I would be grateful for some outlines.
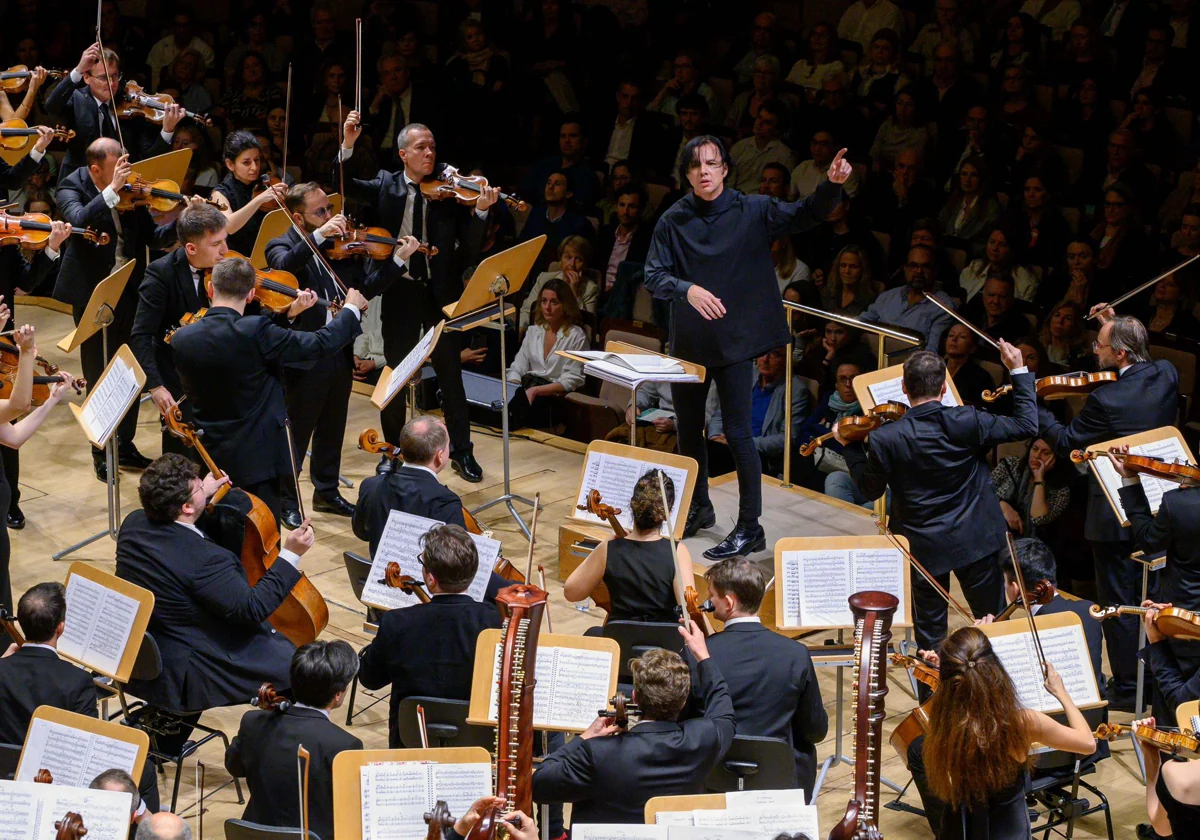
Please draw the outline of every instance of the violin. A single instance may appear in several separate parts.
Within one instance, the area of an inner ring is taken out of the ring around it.
[[[438,799],[432,811],[424,813],[424,820],[428,827],[426,840],[442,840],[446,828],[452,827],[456,821],[450,812],[446,802]]]
[[[866,415],[842,417],[835,425],[836,435],[849,442],[860,442],[865,440],[871,432],[881,427],[884,423],[891,422],[904,416],[908,407],[898,402],[888,401],[868,409]],[[835,432],[831,431],[812,440],[801,446],[799,451],[802,456],[812,455],[816,449],[835,436]]]
[[[0,629],[4,630],[18,647],[22,646],[25,642],[23,635],[16,617],[7,610],[4,606],[0,605]]]
[[[637,717],[641,715],[640,707],[631,702],[620,690],[610,699],[611,709],[598,710],[598,716],[612,719],[614,724],[622,729],[628,729],[630,715]]]
[[[684,591],[684,597],[687,614],[690,620],[705,629],[705,636],[710,635],[712,631],[705,613],[715,612],[715,608],[710,599],[701,603],[697,592],[693,586],[685,586]]]
[[[119,201],[116,208],[120,213],[144,206],[162,213],[173,211],[181,202],[187,201],[189,197],[181,193],[177,183],[168,179],[160,179],[152,182],[144,179],[135,171],[128,176],[127,180],[118,193]],[[203,202],[214,207],[220,207],[215,200],[207,199]]]
[[[1184,463],[1171,463],[1159,457],[1120,453],[1114,448],[1112,452],[1125,468],[1135,473],[1178,483],[1184,487],[1200,485],[1200,467]],[[1073,450],[1070,457],[1072,462],[1078,464],[1105,457],[1105,453],[1098,451]]]
[[[60,383],[65,381],[78,394],[82,394],[87,385],[86,380],[65,374],[50,376],[34,376],[31,404],[37,406],[43,405],[49,398],[52,389]],[[14,391],[16,374],[15,372],[0,372],[0,399],[9,399]]]
[[[255,269],[255,299],[262,308],[277,314],[286,311],[296,299],[299,292],[299,282],[294,274],[276,269]],[[315,305],[327,308],[335,315],[342,307],[339,302],[318,298]],[[206,269],[206,290],[210,300],[214,295],[210,269]],[[225,258],[237,258],[249,261],[239,253],[230,250]]]
[[[1200,614],[1180,608],[1172,607],[1165,607],[1159,610],[1154,623],[1158,630],[1171,639],[1200,640]],[[1089,609],[1089,615],[1094,619],[1100,621],[1119,616],[1133,616],[1144,617],[1152,608],[1119,605],[1106,607],[1095,604]]]
[[[436,201],[453,198],[464,204],[474,204],[489,183],[486,177],[474,175],[463,175],[453,166],[445,165],[440,173],[425,178],[420,185],[422,193],[427,199]],[[511,209],[521,212],[528,210],[528,203],[514,196],[501,192],[499,197],[509,205]]]
[[[263,173],[258,181],[255,185],[252,191],[252,197],[256,197],[260,195],[268,189],[284,182],[280,177],[267,173]],[[260,208],[259,212],[268,213],[278,209],[278,204],[271,202],[265,202]]]
[[[918,657],[906,654],[894,653],[890,657],[890,661],[897,666],[907,668],[917,681],[927,686],[930,690],[935,691],[940,688],[940,672],[938,668]]]
[[[0,72],[0,91],[9,94],[22,93],[26,88],[35,72],[24,65],[15,65],[6,70]],[[45,70],[47,79],[60,79],[67,74],[67,71],[57,70]]]
[[[585,505],[577,505],[577,509],[585,511],[606,521],[613,529],[616,538],[621,539],[627,537],[627,532],[617,518],[622,512],[622,510],[606,504],[602,503],[602,496],[599,490],[593,489],[588,492]]]
[[[394,247],[399,244],[399,239],[390,236],[388,230],[382,227],[356,226],[347,233],[333,237],[331,247],[324,252],[328,258],[334,260],[366,255],[377,260],[387,259],[392,255]],[[422,241],[416,252],[431,257],[438,255],[438,248]]]
[[[1052,400],[1088,394],[1105,384],[1117,381],[1118,374],[1110,370],[1095,373],[1079,372],[1043,377],[1035,382],[1036,397],[1045,400]],[[1012,384],[1004,384],[996,389],[982,391],[982,399],[986,402],[993,402],[1012,391]]]
[[[1190,734],[1175,732],[1142,724],[1135,726],[1116,724],[1100,724],[1092,734],[1099,740],[1110,741],[1132,733],[1140,742],[1154,747],[1172,757],[1182,757],[1190,759],[1200,759],[1200,740]]]
[[[117,116],[122,119],[136,117],[140,117],[152,122],[161,124],[165,116],[165,111],[168,106],[176,104],[174,98],[165,93],[151,94],[147,93],[144,88],[135,81],[127,81],[120,97],[120,101],[117,107]],[[185,110],[184,115],[206,126],[212,126],[212,120],[206,115]]]
[[[50,216],[42,213],[25,213],[21,215],[11,215],[0,209],[0,247],[15,244],[34,250],[43,250],[47,245],[52,229]],[[77,226],[71,226],[71,234],[80,236],[98,246],[108,245],[110,238],[108,234]]]
[[[4,376],[17,371],[21,353],[19,346],[5,339],[0,337],[0,376]],[[35,359],[36,365],[42,369],[46,374],[51,376],[60,372],[59,367],[39,355]],[[79,380],[86,388],[86,383],[83,379]]]
[[[932,696],[896,725],[888,741],[898,753],[906,767],[909,765],[909,747],[916,738],[928,733],[933,700]],[[893,664],[908,668],[914,679],[928,687],[932,692],[940,689],[940,673],[938,669],[918,657],[902,654],[892,654],[890,658]]]
[[[54,826],[56,830],[55,840],[80,840],[88,834],[88,830],[84,825],[81,815],[74,812],[67,812],[62,819],[55,822]]]
[[[263,710],[274,711],[282,713],[287,711],[292,701],[283,695],[277,692],[273,684],[265,681],[259,688],[256,697],[251,700],[251,705]]]
[[[387,564],[385,571],[385,576],[382,582],[390,588],[399,588],[404,594],[415,595],[422,604],[430,603],[430,597],[423,581],[419,581],[411,576],[402,574],[399,563],[392,561]]]
[[[1054,587],[1046,579],[1037,582],[1027,594],[1032,605],[1045,606],[1053,600],[1055,594]],[[1017,609],[1024,607],[1024,599],[1019,596],[1009,604],[995,617],[994,621],[1001,621],[1008,620]]]
[[[193,313],[185,313],[181,316],[179,325],[167,331],[163,339],[164,343],[169,345],[175,332],[182,328],[198,321],[206,315],[208,310],[206,306]]]
[[[0,148],[9,151],[22,151],[28,146],[32,138],[38,137],[39,133],[36,127],[29,127],[25,121],[17,119],[0,122]],[[55,126],[54,131],[54,139],[68,142],[76,136],[75,132],[63,126]]]

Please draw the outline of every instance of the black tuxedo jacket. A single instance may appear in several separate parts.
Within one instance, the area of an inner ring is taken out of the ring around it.
[[[266,622],[300,580],[300,572],[285,560],[276,561],[254,587],[250,586],[239,557],[217,543],[180,524],[152,522],[141,509],[126,516],[117,538],[116,575],[154,592],[155,602],[148,629],[158,644],[162,658],[162,674],[150,684],[133,684],[134,693],[147,701],[176,711],[199,711],[219,706],[247,703],[266,680],[282,690],[290,685],[289,668],[295,646]]]
[[[409,696],[429,696],[447,699],[469,700],[477,638],[484,629],[502,627],[498,609],[493,604],[476,602],[466,594],[436,595],[430,603],[388,611],[381,617],[377,638],[360,652],[359,682],[367,689],[379,689],[390,683],[389,747],[401,748],[396,722],[396,714],[401,700]]]
[[[24,646],[8,657],[0,659],[0,743],[23,745],[29,724],[35,710],[43,705],[73,712],[95,718],[97,714],[98,696],[92,677],[83,669],[58,657],[56,652],[43,648]]]
[[[108,245],[96,245],[79,236],[69,236],[60,259],[61,264],[53,295],[58,300],[80,308],[85,306],[97,284],[112,272],[117,248],[117,230],[109,208],[86,168],[79,168],[69,176],[60,180],[56,195],[61,218],[75,226],[91,228],[110,236]],[[175,238],[174,221],[158,227],[146,208],[138,208],[120,215],[125,256],[135,260],[135,268],[123,292],[119,305],[135,307],[146,264],[146,248],[166,248]]]
[[[396,136],[405,125],[415,122],[430,126],[436,133],[438,129],[441,115],[435,103],[437,97],[426,83],[411,81],[411,94],[408,111],[402,114],[397,114],[393,125],[392,119],[393,99],[386,95],[377,114],[369,112],[364,115],[365,131],[370,137],[382,163],[394,168],[401,165],[395,146]],[[385,150],[381,147],[390,124],[392,125],[391,148]],[[373,90],[367,102],[373,101]]]
[[[362,750],[362,741],[332,722],[321,710],[292,706],[285,712],[255,710],[247,712],[241,720],[239,731],[225,752],[225,766],[232,776],[246,778],[250,794],[242,819],[264,825],[297,828],[301,822],[295,779],[297,746],[303,745],[310,755],[309,790],[309,828],[323,840],[334,840],[332,768],[335,755],[346,750]]]
[[[234,486],[242,486],[292,474],[285,424],[287,415],[283,390],[277,371],[277,365],[309,361],[335,354],[361,333],[359,318],[350,310],[342,310],[330,324],[314,332],[295,331],[276,325],[266,316],[244,316],[226,307],[213,307],[204,318],[175,332],[171,345],[174,362],[197,423],[205,434],[206,449],[230,476]]]
[[[182,247],[149,264],[139,288],[139,297],[130,340],[131,349],[146,374],[146,389],[165,386],[177,400],[184,392],[173,362],[171,346],[163,340],[167,332],[179,326],[182,316],[208,306],[209,301],[202,277],[198,290],[192,275],[185,251]]]
[[[659,115],[651,112],[643,112],[636,117],[628,153],[626,159],[642,170],[653,169],[663,156],[664,148],[664,139],[667,133]],[[601,143],[591,146],[603,165],[616,125],[616,116],[614,112],[608,122],[596,127],[593,136]],[[673,171],[659,173],[665,176],[674,175]]]
[[[1138,547],[1148,553],[1167,552],[1167,562],[1160,585],[1159,598],[1177,607],[1195,611],[1200,609],[1200,488],[1177,488],[1163,494],[1157,515],[1152,514],[1143,489],[1138,485],[1122,487],[1119,492],[1121,502],[1131,523],[1134,539]]]
[[[89,145],[101,136],[99,125],[99,108],[83,80],[77,84],[67,75],[52,89],[45,101],[46,112],[75,132],[75,137],[68,142],[67,151],[58,171],[60,185],[77,169],[86,168],[85,153]],[[161,126],[140,119],[123,121],[120,128],[132,161],[137,161],[170,152],[170,144],[163,139]],[[122,90],[122,80],[113,78],[113,84]],[[111,117],[116,121],[115,109]]]
[[[35,161],[30,154],[26,154],[20,161],[13,165],[8,164],[6,160],[0,159],[0,187],[7,191],[17,190],[23,188],[28,179],[39,167],[41,161]]]
[[[815,670],[807,647],[769,630],[760,623],[748,622],[728,626],[708,639],[709,654],[725,680],[734,707],[738,734],[779,738],[791,744],[796,754],[796,784],[811,798],[816,772],[816,744],[823,740],[828,730],[828,716],[823,705]],[[689,655],[693,686],[693,699],[699,704],[703,701],[696,691],[700,684],[696,661]]]
[[[461,498],[426,470],[401,465],[391,473],[369,477],[362,482],[352,522],[355,535],[369,543],[370,555],[374,556],[391,510],[466,527]]]
[[[572,802],[573,822],[643,824],[645,802],[656,796],[704,793],[704,779],[730,747],[735,733],[735,711],[729,692],[715,661],[708,659],[698,665],[698,693],[703,699],[706,717],[683,721],[646,721],[618,735],[590,739],[576,738],[546,757],[533,776],[533,796],[537,802]]]
[[[892,493],[891,512],[894,533],[908,537],[913,555],[935,576],[961,568],[1005,547],[1007,527],[983,456],[996,444],[1028,439],[1037,434],[1037,412],[1033,374],[1026,373],[1013,376],[1014,412],[1012,418],[993,415],[969,406],[948,408],[933,400],[909,409],[904,417],[871,433],[869,453],[860,443],[850,443],[842,450],[857,488],[869,499],[879,498],[890,485]]]
[[[1077,416],[1066,426],[1044,407],[1039,410],[1039,436],[1052,446],[1061,460],[1067,458],[1072,450],[1085,448],[1089,445],[1174,424],[1178,406],[1178,373],[1170,362],[1157,360],[1131,365],[1116,382],[1104,385],[1091,393]],[[1092,478],[1090,487],[1084,535],[1090,541],[1116,541],[1133,539],[1131,531],[1120,526],[1097,480]]]
[[[10,310],[14,309],[15,291],[19,288],[33,294],[36,287],[57,267],[55,262],[46,255],[44,250],[35,252],[32,262],[26,262],[18,247],[0,247],[0,294],[5,302],[9,303]],[[0,330],[6,331],[11,327],[12,315],[9,320],[0,325]]]

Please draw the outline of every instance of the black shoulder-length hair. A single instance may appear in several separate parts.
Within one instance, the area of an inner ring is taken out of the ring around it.
[[[688,183],[688,174],[691,168],[700,164],[700,150],[703,146],[711,144],[718,148],[727,171],[732,171],[732,161],[728,150],[720,138],[714,135],[705,134],[695,137],[687,143],[681,155],[679,177],[681,186]]]

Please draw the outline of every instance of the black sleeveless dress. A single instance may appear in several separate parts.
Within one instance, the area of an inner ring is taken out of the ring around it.
[[[942,818],[941,830],[937,835],[942,840],[1030,840],[1032,833],[1025,796],[1029,779],[1029,769],[1022,769],[1016,780],[1011,784],[989,796],[986,807],[977,807],[969,809],[946,809]]]
[[[675,568],[668,540],[641,541],[626,539],[615,539],[608,542],[606,568],[603,578],[611,597],[612,610],[609,619],[663,622],[673,622],[677,620],[673,585]]]
[[[1190,832],[1200,819],[1200,805],[1194,805],[1181,802],[1172,795],[1161,772],[1161,768],[1156,784],[1156,793],[1161,804],[1166,812],[1175,837],[1183,837],[1190,836]],[[1168,759],[1163,758],[1163,767],[1168,763]]]

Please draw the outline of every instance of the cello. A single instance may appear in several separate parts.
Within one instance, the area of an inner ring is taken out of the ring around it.
[[[251,705],[259,709],[284,713],[291,706],[292,701],[277,691],[272,683],[264,682],[259,688],[255,698],[251,699]]]
[[[316,640],[328,623],[328,606],[320,593],[304,573],[300,571],[300,578],[285,600],[267,619],[273,627],[298,647]],[[281,539],[278,526],[270,509],[257,496],[241,491],[249,505],[248,510],[236,507],[246,520],[240,558],[250,586],[255,586],[278,559]],[[224,478],[225,474],[215,464],[200,441],[201,433],[183,421],[182,410],[176,405],[164,418],[167,430],[194,449],[215,478]],[[230,487],[227,483],[217,490],[209,504],[209,512],[228,492]]]
[[[17,619],[15,615],[11,614],[4,606],[0,605],[0,626],[9,636],[18,647],[24,646],[25,640]]]

